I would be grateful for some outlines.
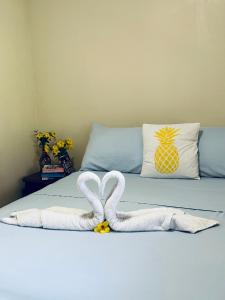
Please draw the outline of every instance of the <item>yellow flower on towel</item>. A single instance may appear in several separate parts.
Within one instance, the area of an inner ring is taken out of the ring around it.
[[[94,228],[94,232],[100,233],[104,234],[102,233],[109,233],[110,231],[110,229],[108,221],[103,221],[105,222],[100,223]]]

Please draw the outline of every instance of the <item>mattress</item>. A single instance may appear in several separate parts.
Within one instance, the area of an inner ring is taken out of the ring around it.
[[[142,178],[138,175],[132,174],[125,174],[126,182],[126,189],[118,208],[124,210],[129,210],[162,206],[180,207],[191,214],[218,220],[221,225],[196,234],[191,234],[173,231],[167,232],[150,232],[97,234],[93,232],[82,232],[49,230],[17,227],[0,223],[0,300],[61,300],[80,299],[135,300],[139,299],[170,300],[224,300],[225,292],[225,179],[205,178],[198,180],[172,179],[156,179]],[[88,203],[76,186],[77,172],[37,192],[16,201],[0,209],[0,217],[8,216],[10,212],[30,208],[42,208],[53,206],[77,207],[86,209],[90,208]],[[96,172],[101,178],[105,173]],[[90,188],[95,189],[94,185]]]

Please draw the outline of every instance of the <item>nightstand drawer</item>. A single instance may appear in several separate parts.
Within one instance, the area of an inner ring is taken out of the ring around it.
[[[57,178],[48,180],[42,180],[40,171],[38,172],[24,177],[22,180],[24,183],[24,187],[22,191],[22,195],[25,196],[30,194],[41,189],[50,184],[55,182],[61,178]]]

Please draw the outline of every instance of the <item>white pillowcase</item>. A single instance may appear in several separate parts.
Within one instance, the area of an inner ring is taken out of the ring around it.
[[[190,123],[188,124],[177,124],[161,125],[143,124],[143,139],[144,149],[141,176],[145,177],[162,178],[188,178],[199,179],[198,154],[198,136],[200,127],[200,123]]]

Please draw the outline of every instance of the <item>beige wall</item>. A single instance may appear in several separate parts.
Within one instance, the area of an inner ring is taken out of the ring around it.
[[[198,121],[205,125],[225,125],[225,1],[214,0],[210,1],[193,0],[91,0],[33,0],[30,7],[31,13],[33,45],[38,91],[39,119],[44,128],[52,128],[62,135],[70,135],[78,142],[75,151],[77,162],[80,161],[87,139],[90,123],[94,121],[117,126],[140,125],[144,122],[191,122]]]
[[[132,126],[140,125],[144,122],[188,122],[199,121],[203,125],[216,126],[221,125],[225,126],[225,0],[219,0],[87,0],[0,0],[0,64],[1,140],[1,170],[1,199],[9,199],[10,194],[14,195],[18,188],[18,178],[29,172],[34,166],[34,158],[31,140],[31,130],[35,127],[42,129],[55,129],[60,136],[71,136],[76,142],[76,147],[73,153],[77,165],[79,165],[86,144],[91,122],[95,121],[114,126]],[[33,79],[33,70],[35,73],[37,98],[35,102]],[[34,65],[33,69],[29,41],[29,29],[31,38]],[[35,123],[35,103],[37,107],[37,123]],[[26,8],[29,8],[29,22],[28,24]]]
[[[0,140],[0,206],[13,200],[20,194],[21,188],[21,177],[30,172],[34,169],[34,154],[31,136],[31,130],[36,127],[35,116],[35,105],[34,88],[32,64],[30,46],[30,34],[29,34],[27,2],[22,0],[0,0]]]

